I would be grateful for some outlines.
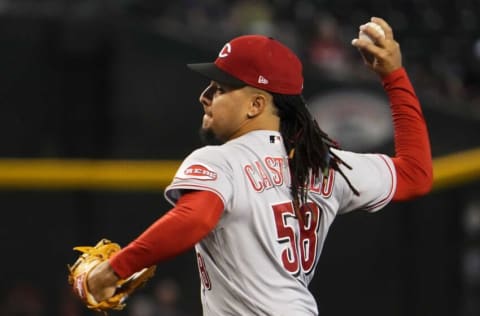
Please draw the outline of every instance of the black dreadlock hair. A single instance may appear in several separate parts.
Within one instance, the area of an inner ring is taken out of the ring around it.
[[[331,168],[339,172],[346,181],[355,195],[359,195],[359,193],[339,167],[341,163],[351,170],[351,167],[335,154],[331,150],[331,148],[339,148],[338,144],[330,138],[325,132],[321,130],[318,124],[309,111],[302,95],[285,95],[272,93],[274,103],[277,109],[280,120],[280,131],[283,138],[285,148],[289,158],[289,164],[291,176],[291,192],[293,199],[295,209],[298,214],[299,206],[306,203],[310,176],[317,178],[320,176],[320,171],[326,177]]]

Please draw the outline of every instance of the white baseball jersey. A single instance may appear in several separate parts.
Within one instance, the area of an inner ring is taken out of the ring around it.
[[[287,155],[279,131],[254,131],[219,146],[207,146],[195,151],[186,158],[178,170],[172,183],[165,191],[166,199],[173,204],[177,201],[183,190],[206,190],[216,193],[223,201],[225,208],[217,227],[195,246],[201,281],[201,292],[204,315],[209,316],[244,315],[298,316],[317,315],[316,301],[307,288],[312,279],[328,230],[336,215],[358,209],[373,211],[380,209],[390,201],[395,191],[396,181],[393,163],[388,156],[373,154],[360,154],[338,150],[334,152],[351,166],[352,171],[341,165],[342,170],[361,195],[356,197],[342,176],[332,170],[327,178],[310,182],[307,206],[303,206],[305,218],[298,218],[293,208],[290,191],[290,178]]]

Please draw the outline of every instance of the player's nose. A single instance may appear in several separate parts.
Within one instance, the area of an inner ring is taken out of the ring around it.
[[[211,103],[214,89],[213,84],[214,83],[212,83],[208,85],[200,95],[199,98],[199,102],[205,107],[209,106]]]

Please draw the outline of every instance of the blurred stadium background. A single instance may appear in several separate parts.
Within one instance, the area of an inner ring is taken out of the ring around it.
[[[436,171],[435,190],[428,196],[409,203],[392,204],[377,214],[352,214],[341,217],[334,223],[311,288],[317,298],[321,315],[480,316],[480,8],[480,0],[429,0],[367,1],[339,0],[202,1],[114,0],[0,0],[0,181],[1,237],[0,316],[78,316],[95,315],[81,306],[71,294],[67,281],[67,265],[76,258],[73,245],[90,245],[105,236],[124,245],[169,208],[162,194],[179,161],[200,144],[197,135],[202,110],[196,98],[207,82],[186,70],[185,63],[212,60],[227,39],[240,34],[261,33],[277,37],[297,52],[305,64],[305,96],[323,127],[347,149],[392,153],[392,136],[386,99],[376,78],[364,68],[357,52],[349,45],[359,26],[373,16],[382,16],[392,25],[403,52],[404,62],[422,103],[429,128]],[[190,252],[160,265],[154,281],[129,301],[128,309],[111,315],[147,316],[200,315],[199,285],[194,258]]]

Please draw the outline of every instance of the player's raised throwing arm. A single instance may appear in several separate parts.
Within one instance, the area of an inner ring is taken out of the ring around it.
[[[362,25],[359,30],[368,37],[360,36],[352,41],[352,45],[358,48],[363,57],[365,64],[380,76],[385,90],[389,98],[392,113],[394,128],[395,155],[392,159],[395,166],[397,181],[397,185],[393,200],[404,200],[425,194],[430,191],[433,180],[433,175],[431,153],[427,127],[425,123],[419,101],[406,72],[402,65],[402,58],[399,44],[395,41],[391,27],[381,18],[374,17],[370,20],[382,28],[384,34],[370,25]]]

